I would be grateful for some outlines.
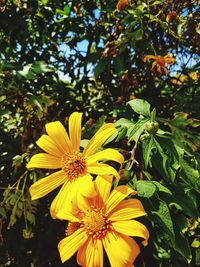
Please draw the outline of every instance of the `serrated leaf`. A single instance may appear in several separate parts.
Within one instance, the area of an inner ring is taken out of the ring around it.
[[[154,142],[154,139],[152,135],[150,135],[149,138],[145,138],[142,142],[143,157],[144,161],[144,167],[146,170],[148,166],[150,161],[151,156],[151,152],[155,147],[156,149],[156,146]]]
[[[170,195],[172,195],[172,193],[168,188],[164,186],[160,183],[156,181],[151,181],[155,186],[156,184],[156,186],[158,190],[158,191],[166,193]]]
[[[128,135],[129,142],[131,140],[135,140],[133,141],[137,142],[140,136],[144,131],[145,129],[145,125],[148,120],[149,122],[149,119],[141,119],[136,122],[134,126],[129,129],[131,130],[127,133]]]
[[[175,206],[176,208],[177,209],[182,211],[186,216],[196,219],[198,218],[199,214],[196,206],[192,199],[188,197],[180,186],[174,186],[172,187],[171,185],[170,189],[173,195],[165,197],[165,201],[167,202],[169,206]]]
[[[119,120],[115,122],[115,125],[116,127],[121,126],[128,128],[132,127],[136,124],[135,123],[125,118],[123,118],[119,119]]]
[[[198,171],[198,170],[193,169],[181,156],[180,158],[180,163],[182,170],[185,175],[182,175],[181,177],[184,181],[187,185],[188,184],[198,192],[200,193],[200,175]]]
[[[178,232],[176,232],[175,237],[175,250],[179,252],[182,256],[188,260],[188,262],[190,262],[192,258],[192,256],[188,240],[180,233]]]
[[[159,206],[157,210],[156,211],[152,211],[152,216],[154,220],[168,235],[172,243],[173,244],[175,240],[174,228],[173,225],[169,209],[167,205],[164,201],[159,201]]]
[[[164,173],[166,178],[170,179],[171,181],[173,177],[172,176],[170,173],[171,169],[171,163],[172,165],[171,161],[169,165],[169,162],[170,158],[168,156],[164,151],[159,142],[157,141],[156,136],[151,138],[155,139],[154,140],[154,142],[156,149],[156,155],[160,157],[160,161],[158,163],[158,157],[156,161],[155,160],[156,164],[156,165],[154,164],[155,167],[161,171],[163,170]]]
[[[150,119],[150,104],[146,101],[142,99],[137,99],[137,98],[135,99],[128,102],[128,103],[135,112],[146,117],[149,117]]]
[[[154,194],[156,191],[156,186],[152,183],[149,181],[137,181],[135,185],[137,193],[138,193],[138,196],[142,197],[149,198],[154,195]]]

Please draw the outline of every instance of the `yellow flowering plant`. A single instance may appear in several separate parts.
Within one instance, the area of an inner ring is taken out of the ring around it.
[[[81,127],[82,113],[74,112],[69,118],[69,136],[62,124],[58,121],[48,123],[46,126],[47,135],[44,135],[36,142],[39,147],[45,151],[45,153],[39,153],[33,156],[27,165],[27,169],[37,168],[52,169],[57,171],[37,181],[30,188],[30,192],[32,200],[40,198],[44,196],[56,188],[62,185],[61,189],[52,203],[51,212],[52,217],[55,217],[55,212],[72,199],[74,195],[79,190],[86,195],[91,193],[93,174],[100,175],[112,174],[119,180],[119,173],[111,166],[101,162],[107,160],[111,160],[122,164],[124,160],[123,156],[117,150],[110,148],[105,149],[97,152],[97,151],[109,137],[117,131],[112,123],[105,124],[100,128],[82,151],[80,150],[81,134]]]
[[[168,55],[163,56],[157,55],[159,56],[151,55],[146,55],[143,59],[144,63],[145,62],[152,60],[153,60],[151,70],[155,72],[155,71],[161,75],[164,72],[167,77],[169,71],[166,66],[170,66],[169,67],[175,63],[176,61],[176,59],[172,57],[172,56],[168,54]]]
[[[77,261],[81,266],[94,267],[104,267],[103,253],[104,249],[107,254],[111,267],[126,267],[131,266],[140,252],[140,247],[132,237],[139,237],[143,239],[142,243],[145,247],[148,243],[149,233],[146,227],[141,223],[135,220],[135,218],[146,215],[146,213],[140,201],[132,198],[126,199],[128,196],[132,196],[136,194],[136,191],[125,185],[118,186],[113,190],[111,192],[112,180],[113,180],[112,176],[105,176],[107,177],[98,176],[94,182],[94,189],[96,192],[93,197],[89,197],[75,198],[56,214],[57,218],[68,221],[67,229],[66,231],[67,237],[61,240],[58,246],[62,262],[66,261],[74,254],[78,251],[77,256]]]

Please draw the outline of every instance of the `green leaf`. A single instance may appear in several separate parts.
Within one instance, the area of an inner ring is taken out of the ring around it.
[[[192,218],[197,219],[199,215],[198,210],[193,200],[189,197],[188,196],[181,187],[181,185],[173,185],[175,186],[170,186],[169,188],[172,193],[172,194],[170,197],[169,195],[165,197],[165,200],[171,208],[173,206],[178,210],[179,210],[187,216]]]
[[[129,129],[131,130],[127,133],[128,135],[129,142],[131,140],[135,140],[133,141],[137,142],[140,136],[143,132],[145,129],[145,125],[148,120],[149,122],[149,119],[141,119],[136,122],[134,126]]]
[[[195,238],[192,243],[191,246],[191,247],[198,248],[200,247],[200,240],[196,238]]]
[[[200,193],[200,175],[198,171],[190,166],[181,156],[180,158],[180,164],[182,168],[182,170],[185,175],[182,175],[181,177],[184,181],[187,185],[188,184],[198,192]]]
[[[168,188],[164,186],[160,183],[156,181],[151,181],[155,186],[156,184],[156,186],[158,190],[158,191],[166,193],[170,195],[172,195],[172,193]]]
[[[183,112],[178,112],[174,114],[174,118],[170,121],[169,120],[161,119],[161,121],[168,125],[171,129],[174,136],[177,140],[177,143],[182,143],[186,144],[194,151],[198,150],[198,149],[200,145],[200,136],[196,129],[194,129],[200,126],[200,121],[196,119],[191,119],[193,118],[188,119],[188,114]]]
[[[107,62],[105,60],[101,60],[101,58],[94,69],[94,74],[96,79],[104,70],[105,70]]]
[[[192,256],[188,240],[180,233],[177,231],[175,235],[175,250],[179,252],[182,256],[188,260],[188,262],[190,262],[192,258]]]
[[[146,117],[149,117],[150,119],[150,104],[146,101],[142,99],[137,99],[137,98],[135,99],[128,102],[128,103],[135,112]]]
[[[8,217],[6,216],[6,212],[4,208],[0,206],[0,215],[4,218]]]
[[[33,94],[30,98],[30,103],[35,105],[36,106],[42,111],[43,109],[41,101],[41,98],[39,96],[35,96]]]
[[[43,6],[44,5],[48,5],[46,4],[50,1],[48,0],[41,0]]]
[[[159,203],[158,209],[156,211],[152,211],[152,215],[151,215],[154,220],[168,235],[170,239],[172,244],[174,243],[175,239],[174,229],[173,224],[170,213],[169,209],[166,203],[165,202],[160,200]]]
[[[115,122],[115,125],[116,127],[121,126],[128,128],[132,127],[136,124],[135,123],[125,118],[123,118],[119,119],[119,120]]]
[[[151,152],[155,147],[156,149],[156,146],[154,142],[154,139],[152,135],[149,135],[149,138],[145,138],[142,142],[143,155],[144,163],[144,167],[146,170],[148,166],[150,161],[151,156]]]
[[[154,136],[154,141],[156,148],[156,152],[153,158],[152,163],[155,168],[163,175],[165,179],[166,177],[168,181],[174,181],[176,174],[177,170],[179,167],[180,166],[176,164],[179,162],[176,162],[174,158],[178,157],[177,156],[176,154],[173,154],[177,151],[170,146],[170,141],[169,141],[169,145],[168,149],[166,145],[167,143],[168,141],[166,141],[166,144],[163,145],[162,138],[161,140],[158,136]],[[171,154],[170,150],[173,151],[172,154]]]
[[[39,74],[40,74],[48,72],[52,72],[53,70],[53,69],[48,67],[48,65],[43,61],[37,61],[33,64],[32,65],[31,69],[34,73]]]
[[[26,212],[26,218],[31,224],[35,224],[35,215],[29,212]]]
[[[124,71],[125,71],[124,60],[122,57],[117,57],[113,59],[114,68],[115,70],[118,75],[123,75]]]
[[[163,4],[163,1],[156,0],[155,2],[154,0],[154,2],[150,4],[150,6],[161,5]]]
[[[136,190],[138,194],[138,196],[142,197],[149,198],[154,195],[154,194],[156,191],[156,186],[152,183],[149,181],[137,181],[135,185]]]
[[[195,254],[195,258],[196,266],[200,266],[200,248],[198,248],[197,250],[196,248]]]
[[[128,37],[134,41],[132,42],[142,40],[143,36],[143,32],[142,29],[139,29],[135,30],[132,32],[128,34]]]
[[[0,102],[2,102],[7,98],[5,97],[7,96],[3,95],[1,96],[0,97]]]
[[[70,13],[70,9],[69,5],[66,5],[64,8],[64,10],[58,9],[56,9],[56,13],[65,17],[68,17]]]

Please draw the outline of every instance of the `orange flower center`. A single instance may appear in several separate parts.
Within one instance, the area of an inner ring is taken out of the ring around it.
[[[100,209],[94,208],[94,209],[85,213],[82,219],[83,226],[86,230],[88,235],[94,239],[96,239],[94,238],[100,239],[104,238],[106,234],[110,227],[110,223],[106,215],[103,211],[104,210]]]
[[[87,170],[85,159],[79,154],[70,154],[66,153],[62,158],[62,168],[64,172],[65,172],[67,176],[70,180],[75,179],[82,175],[86,174]]]
[[[158,56],[156,60],[156,63],[162,67],[164,67],[166,62],[165,61],[164,57]]]
[[[69,236],[74,233],[74,232],[80,228],[80,223],[78,222],[69,222],[67,226],[67,228],[65,232],[67,236]]]

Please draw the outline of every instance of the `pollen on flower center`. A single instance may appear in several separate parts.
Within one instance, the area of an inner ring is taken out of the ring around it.
[[[86,169],[87,171],[85,159],[79,154],[70,154],[66,153],[62,158],[62,168],[63,170],[66,174],[69,179],[75,179],[79,176],[86,174]]]
[[[110,223],[103,211],[102,209],[95,209],[85,213],[82,219],[83,226],[86,230],[88,235],[92,237],[93,238],[101,239],[105,236],[107,232],[110,227]]]

